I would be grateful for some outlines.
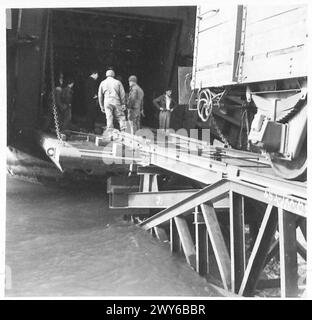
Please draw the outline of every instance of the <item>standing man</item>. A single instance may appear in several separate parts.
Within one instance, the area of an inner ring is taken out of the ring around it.
[[[98,98],[100,106],[102,112],[106,114],[107,125],[107,129],[113,129],[114,127],[113,123],[114,118],[119,122],[120,130],[123,131],[126,129],[126,121],[124,111],[126,110],[125,101],[125,93],[123,85],[120,81],[115,79],[115,74],[113,70],[107,70],[106,75],[106,79],[102,81],[99,87],[98,92]]]
[[[137,78],[135,75],[131,75],[128,80],[129,80],[129,89],[130,87],[129,94],[127,107],[128,109],[128,119],[131,125],[132,134],[135,134],[141,127],[140,122],[141,118],[141,114],[144,117],[143,103],[144,93],[142,89],[137,83]]]
[[[153,100],[153,103],[156,108],[160,111],[159,116],[159,129],[165,130],[165,131],[169,129],[170,125],[170,122],[171,114],[176,107],[176,102],[172,99],[171,94],[172,96],[172,90],[169,88],[167,88],[164,94]]]
[[[68,78],[65,82],[65,86],[62,91],[61,94],[61,105],[62,125],[62,130],[70,129],[71,125],[72,115],[72,103],[73,93],[74,81],[72,78]]]
[[[85,83],[85,103],[87,110],[86,119],[87,117],[87,128],[89,132],[93,132],[94,128],[95,121],[97,116],[98,86],[97,83],[98,75],[98,71],[94,68],[91,72],[91,73]]]

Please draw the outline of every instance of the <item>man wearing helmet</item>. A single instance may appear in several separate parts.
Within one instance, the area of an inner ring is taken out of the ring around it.
[[[139,130],[141,126],[140,125],[141,115],[144,116],[143,105],[144,92],[141,88],[137,83],[137,78],[135,75],[131,75],[128,80],[129,80],[129,94],[127,106],[128,110],[128,120],[130,121],[132,133],[134,134]]]
[[[102,112],[106,114],[107,125],[107,129],[111,129],[114,128],[113,122],[115,118],[119,122],[120,130],[123,131],[126,129],[126,120],[124,112],[126,110],[125,103],[125,93],[124,88],[122,84],[119,80],[115,79],[115,74],[113,70],[107,70],[106,75],[106,79],[102,81],[99,87],[98,94],[99,104]]]

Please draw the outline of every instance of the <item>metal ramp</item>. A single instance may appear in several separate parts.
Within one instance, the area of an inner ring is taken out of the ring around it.
[[[232,293],[244,296],[253,296],[259,288],[280,288],[280,297],[296,297],[304,288],[305,276],[298,277],[299,259],[306,259],[306,210],[307,202],[306,183],[283,180],[275,176],[266,159],[260,155],[252,153],[222,148],[216,148],[198,140],[172,134],[164,135],[164,140],[157,144],[145,137],[132,135],[115,131],[112,135],[112,140],[121,147],[126,146],[131,149],[136,159],[142,159],[134,164],[131,176],[120,178],[112,177],[109,181],[110,208],[124,208],[126,214],[132,215],[140,227],[149,231],[162,241],[169,241],[171,252],[179,252],[184,255],[188,264],[201,275],[208,277],[212,273],[210,269],[212,256],[220,277],[216,280],[219,286]],[[157,176],[178,174],[201,184],[203,188],[184,188],[177,190],[159,190]],[[273,258],[279,266],[279,274],[270,279],[263,278],[263,270]]]

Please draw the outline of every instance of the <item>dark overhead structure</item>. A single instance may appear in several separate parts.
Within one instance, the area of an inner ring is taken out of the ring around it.
[[[148,8],[96,8],[76,9],[72,8],[44,9],[12,9],[10,13],[12,18],[12,23],[7,30],[8,98],[8,138],[31,140],[33,129],[40,128],[42,109],[45,102],[50,80],[49,65],[50,42],[53,38],[53,62],[55,74],[62,72],[74,77],[76,87],[74,99],[75,108],[73,112],[82,116],[85,112],[83,104],[82,89],[83,81],[88,75],[90,68],[97,67],[102,78],[107,68],[112,67],[121,78],[126,87],[129,74],[136,74],[145,91],[146,108],[152,108],[151,100],[161,93],[167,85],[177,88],[177,69],[178,65],[192,66],[193,41],[196,7],[166,7]],[[153,123],[153,110],[151,110],[151,116],[148,122]],[[48,36],[52,31],[52,37]]]

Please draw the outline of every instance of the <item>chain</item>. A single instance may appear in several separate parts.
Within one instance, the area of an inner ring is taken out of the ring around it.
[[[221,140],[227,148],[231,148],[231,146],[229,142],[224,135],[223,135],[221,130],[216,122],[216,121],[212,114],[210,115],[211,119],[211,122],[214,127],[215,127],[216,131],[219,136]]]
[[[245,107],[242,111],[240,127],[239,139],[239,143],[238,145],[241,150],[243,146],[243,142],[242,140],[244,125],[246,129],[247,141],[247,150],[251,149],[250,148],[250,143],[248,139],[249,131],[250,131],[249,127],[248,116],[248,109]]]
[[[60,142],[63,142],[63,140],[60,133],[60,127],[59,122],[58,111],[56,106],[55,91],[55,87],[54,78],[55,80],[54,73],[54,60],[53,43],[52,24],[52,19],[50,15],[51,22],[50,20],[50,24],[49,32],[50,58],[50,69],[51,83],[52,103],[53,113],[55,128],[57,137]]]

